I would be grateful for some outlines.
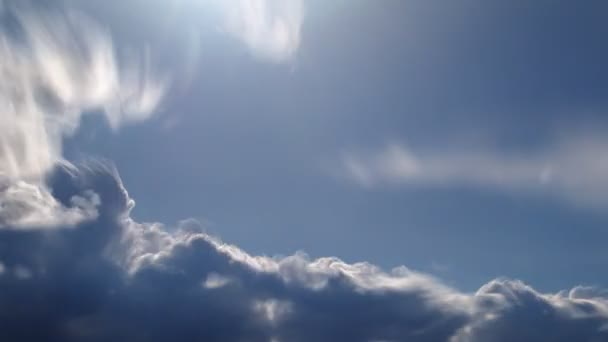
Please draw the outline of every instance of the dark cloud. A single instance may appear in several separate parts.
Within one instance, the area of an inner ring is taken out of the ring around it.
[[[387,273],[367,263],[347,264],[335,258],[312,260],[302,254],[281,258],[252,256],[207,234],[193,221],[182,222],[173,228],[135,222],[128,216],[133,204],[113,168],[98,162],[74,168],[61,168],[49,180],[55,196],[61,203],[85,191],[93,191],[100,196],[99,215],[96,220],[68,228],[1,229],[0,235],[0,340],[5,341],[121,341],[398,341],[608,341],[608,301],[601,291],[578,287],[568,293],[542,294],[518,281],[496,280],[485,285],[475,294],[462,293],[443,285],[432,277],[402,268]]]

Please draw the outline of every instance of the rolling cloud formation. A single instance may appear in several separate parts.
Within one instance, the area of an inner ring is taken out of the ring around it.
[[[175,339],[217,341],[469,341],[608,341],[608,298],[600,290],[581,287],[553,294],[541,293],[520,281],[503,279],[492,280],[474,293],[464,293],[445,285],[433,277],[402,267],[386,272],[368,263],[348,264],[334,257],[312,260],[302,253],[282,258],[251,255],[236,247],[204,233],[197,223],[189,220],[171,228],[158,223],[137,223],[128,215],[134,205],[113,168],[106,164],[92,163],[73,169],[58,168],[49,179],[57,201],[63,203],[85,191],[94,191],[100,198],[97,218],[71,228],[57,227],[53,229],[0,229],[0,321],[5,328],[0,331],[2,340],[95,341],[112,340],[167,341]]]

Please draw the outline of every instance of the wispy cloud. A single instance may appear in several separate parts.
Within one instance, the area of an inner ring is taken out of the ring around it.
[[[302,0],[239,0],[231,2],[222,1],[221,6],[225,16],[225,29],[246,44],[256,56],[278,62],[282,62],[288,60],[294,56],[300,44],[301,28],[304,16],[304,5]]]
[[[3,14],[14,18],[17,30],[4,27],[0,32],[0,103],[3,108],[0,120],[0,225],[10,223],[15,228],[20,221],[25,225],[53,225],[59,222],[73,222],[93,217],[95,200],[85,205],[85,199],[74,199],[79,206],[56,202],[44,184],[46,175],[62,160],[63,139],[76,131],[84,114],[101,111],[113,129],[127,123],[145,120],[154,112],[167,90],[168,80],[153,68],[149,51],[126,55],[130,58],[118,58],[125,55],[117,51],[107,30],[82,14],[71,11],[41,12],[8,5]],[[299,45],[304,10],[302,1],[240,0],[234,3],[218,2],[225,30],[245,43],[256,56],[276,62],[283,62],[293,57]],[[7,208],[13,208],[9,216]],[[33,215],[32,206],[37,207]]]
[[[399,143],[392,143],[379,150],[370,152],[352,151],[345,153],[341,160],[341,168],[347,177],[365,187],[383,186],[402,186],[415,185],[438,186],[465,185],[489,188],[499,191],[517,191],[543,193],[556,196],[581,204],[604,208],[608,202],[608,140],[597,135],[583,135],[559,141],[546,148],[532,151],[507,153],[503,151],[473,150],[462,150],[452,147],[445,150],[417,151]]]
[[[30,226],[37,217],[41,224],[55,223],[60,218],[69,218],[70,222],[91,210],[82,211],[77,208],[65,208],[56,202],[44,186],[45,175],[62,159],[62,140],[78,128],[82,115],[101,109],[112,127],[116,128],[127,122],[142,120],[148,117],[159,103],[164,93],[165,82],[152,75],[148,59],[119,60],[110,37],[105,29],[81,14],[72,12],[43,13],[10,8],[5,15],[14,17],[16,28],[9,29],[5,26],[0,33],[0,104],[2,112],[0,120],[0,225],[8,220],[14,225],[20,218]],[[10,220],[6,217],[8,208],[22,208],[17,211],[12,209]],[[37,207],[37,215],[28,214],[33,206]],[[46,210],[47,215],[39,215]]]

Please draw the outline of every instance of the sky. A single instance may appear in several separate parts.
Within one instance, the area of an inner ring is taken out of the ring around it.
[[[608,341],[608,252],[604,246],[608,238],[608,97],[608,3],[601,1],[515,1],[235,0],[140,0],[118,1],[56,0],[44,2],[0,1],[0,283],[1,339],[65,341],[136,340],[275,341]]]

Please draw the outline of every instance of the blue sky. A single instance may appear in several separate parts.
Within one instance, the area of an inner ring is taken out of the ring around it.
[[[177,330],[194,339],[226,341],[516,341],[605,341],[608,322],[607,276],[608,200],[608,97],[608,3],[601,1],[502,1],[246,0],[52,1],[45,5],[5,0],[1,8],[0,63],[0,100],[5,112],[0,119],[0,304],[4,297],[8,308],[27,308],[18,315],[0,313],[0,320],[15,328],[0,333],[4,338],[87,341],[131,339],[169,341]],[[21,328],[39,323],[38,334]],[[215,324],[198,324],[193,316]]]
[[[131,14],[123,14],[121,5],[107,16],[127,38],[149,41],[151,55],[161,60],[159,70],[170,74],[179,89],[170,93],[150,121],[111,132],[98,117],[90,117],[68,146],[74,154],[95,155],[113,160],[137,205],[134,214],[139,220],[173,222],[192,216],[205,221],[210,231],[253,252],[271,255],[303,250],[314,256],[336,255],[350,261],[368,260],[388,268],[403,264],[439,275],[460,286],[473,289],[481,282],[497,276],[521,277],[546,290],[556,290],[577,284],[604,285],[608,279],[599,270],[608,258],[602,241],[607,237],[605,207],[606,196],[588,201],[577,197],[588,189],[584,186],[560,190],[558,181],[543,185],[537,179],[570,157],[566,150],[583,148],[588,140],[602,153],[605,100],[607,43],[602,1],[575,5],[570,2],[496,2],[459,1],[449,5],[422,1],[377,3],[366,1],[306,2],[299,47],[294,55],[280,61],[261,57],[218,28],[218,19],[208,6],[184,2],[149,4]],[[353,180],[341,163],[352,154],[368,163],[391,146],[398,146],[422,159],[456,159],[440,169],[465,168],[471,179],[442,179],[399,181],[364,186]],[[574,161],[566,181],[586,176],[587,160]],[[517,179],[483,181],[485,172],[497,167]],[[158,26],[155,15],[173,6],[174,15]],[[604,189],[606,178],[602,177],[589,186]],[[142,23],[139,31],[124,23],[127,19]],[[476,166],[464,167],[472,159],[481,159]]]

